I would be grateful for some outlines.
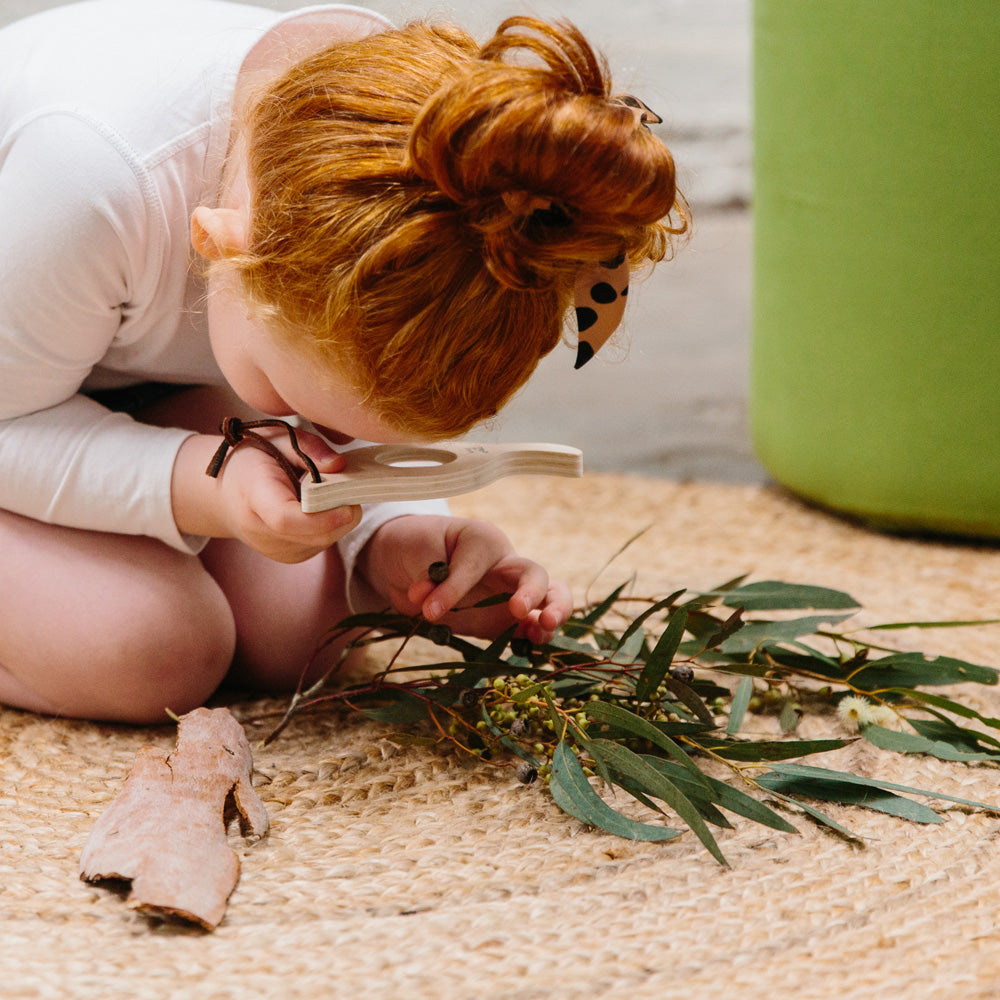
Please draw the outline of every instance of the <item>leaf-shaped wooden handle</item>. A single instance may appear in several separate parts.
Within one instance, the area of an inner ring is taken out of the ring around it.
[[[339,473],[322,475],[322,482],[315,483],[304,477],[301,484],[302,511],[315,512],[339,506],[391,500],[409,501],[454,496],[480,488],[502,477],[521,474],[535,474],[577,477],[582,475],[582,452],[572,447],[550,444],[487,444],[459,441],[431,444],[398,444],[369,446],[345,453],[346,469]]]

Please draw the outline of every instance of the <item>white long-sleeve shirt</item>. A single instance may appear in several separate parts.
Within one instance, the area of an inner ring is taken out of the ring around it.
[[[199,205],[216,206],[229,134],[235,83],[246,54],[278,24],[293,18],[335,20],[340,28],[362,37],[389,24],[376,13],[340,4],[283,15],[258,7],[208,0],[86,0],[34,15],[0,30],[0,507],[40,520],[78,528],[153,536],[183,551],[197,552],[206,540],[179,534],[170,505],[170,480],[176,453],[189,431],[148,426],[107,410],[81,392],[152,381],[221,385],[223,378],[210,349],[204,312],[205,284],[194,264],[189,236],[191,212]],[[446,504],[380,504],[367,507],[362,525],[340,544],[349,573],[358,551],[379,524],[407,510],[447,511]]]

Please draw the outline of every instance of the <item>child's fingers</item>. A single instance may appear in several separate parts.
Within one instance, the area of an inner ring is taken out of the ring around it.
[[[346,463],[344,457],[336,451],[317,433],[296,427],[295,436],[298,446],[317,466],[320,472],[331,474],[341,471]],[[295,466],[304,468],[304,463],[292,445],[290,436],[285,430],[278,428],[263,428],[257,432],[268,438]]]
[[[510,600],[509,605],[512,615],[519,620],[526,618],[531,612],[545,605],[551,589],[548,574],[539,564],[526,560],[520,560],[522,567],[516,590]]]

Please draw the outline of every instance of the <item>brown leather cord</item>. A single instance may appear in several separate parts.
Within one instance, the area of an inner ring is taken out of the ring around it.
[[[301,499],[300,472],[271,441],[256,433],[255,428],[278,427],[287,431],[292,447],[307,469],[313,482],[320,483],[322,478],[313,460],[302,451],[298,443],[294,427],[286,421],[274,418],[246,421],[236,417],[225,417],[220,426],[223,439],[205,473],[214,479],[220,475],[228,452],[244,444],[248,444],[266,453],[276,461],[288,478],[294,489],[297,499]]]

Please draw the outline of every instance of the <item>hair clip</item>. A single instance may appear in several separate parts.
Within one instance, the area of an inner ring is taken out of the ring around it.
[[[663,118],[654,112],[641,100],[631,95],[618,95],[610,99],[609,103],[630,109],[635,115],[639,123],[648,128],[648,124],[659,124],[663,123]]]
[[[630,269],[625,253],[612,259],[589,265],[582,265],[578,272],[574,287],[574,303],[578,334],[577,356],[573,368],[578,369],[588,362],[612,335],[620,324],[624,313],[630,278]],[[558,209],[553,201],[544,197],[516,191],[503,193],[502,198],[509,211],[518,216],[552,215]],[[565,213],[560,210],[558,218],[565,218]]]
[[[578,273],[574,290],[575,309],[578,332],[577,355],[574,368],[579,369],[589,361],[612,335],[620,324],[625,310],[630,278],[630,267],[626,256],[623,252],[613,259],[582,267]]]

